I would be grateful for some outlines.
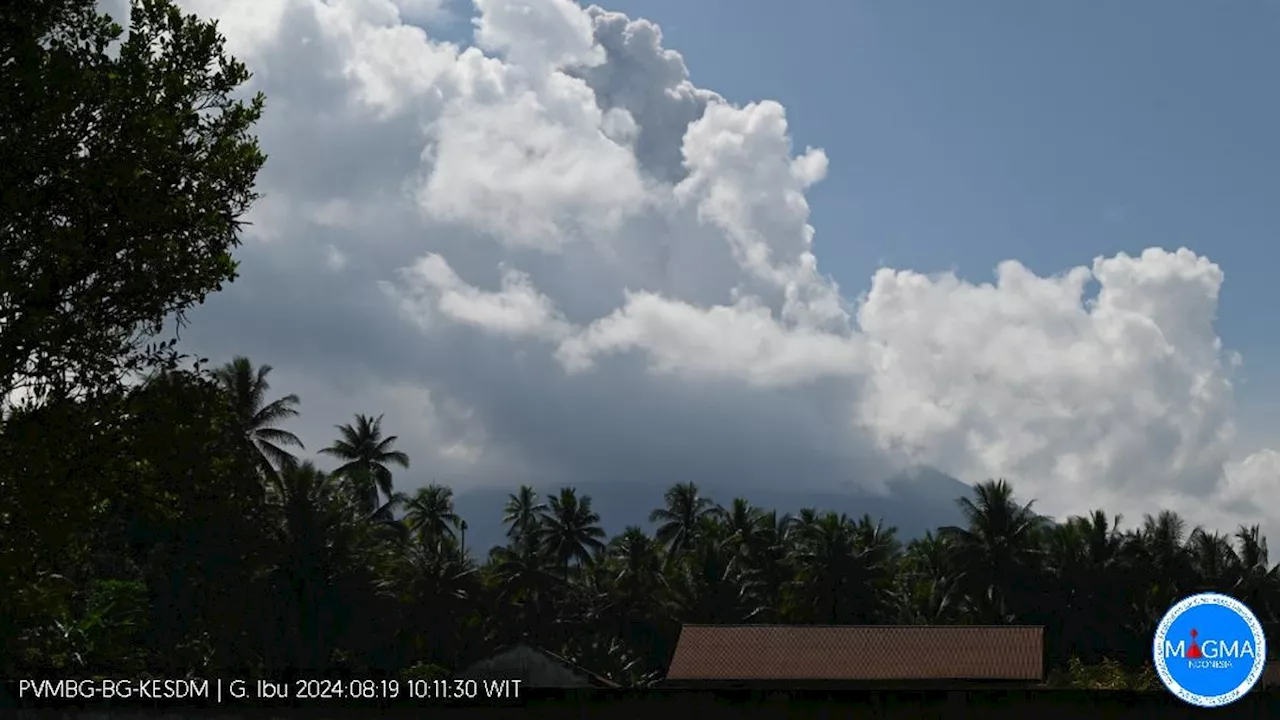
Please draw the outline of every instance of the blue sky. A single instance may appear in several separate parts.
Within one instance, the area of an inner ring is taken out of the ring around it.
[[[613,0],[608,8],[648,18],[662,26],[666,45],[682,53],[695,84],[714,89],[736,103],[772,98],[784,104],[797,145],[822,146],[832,160],[828,178],[809,191],[822,267],[849,290],[864,288],[878,264],[928,271],[955,270],[971,281],[987,280],[997,262],[1014,257],[1044,275],[1122,251],[1136,253],[1149,246],[1187,247],[1216,261],[1226,272],[1218,326],[1225,345],[1244,355],[1239,397],[1242,441],[1268,441],[1280,426],[1280,344],[1272,308],[1279,307],[1280,223],[1280,105],[1273,76],[1280,63],[1280,4],[1270,2],[1209,3],[1179,0],[1054,2],[1017,0],[953,2],[827,0]]]

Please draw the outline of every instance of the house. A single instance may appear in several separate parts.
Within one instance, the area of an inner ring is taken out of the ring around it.
[[[541,648],[522,644],[508,647],[456,674],[455,678],[480,680],[493,679],[521,679],[523,688],[617,688],[617,684],[572,663],[565,658]]]
[[[663,686],[675,688],[887,688],[1023,688],[1041,684],[1044,676],[1044,631],[1040,626],[869,626],[684,625]]]

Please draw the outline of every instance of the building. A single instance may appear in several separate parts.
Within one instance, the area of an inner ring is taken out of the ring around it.
[[[462,679],[521,679],[523,688],[616,688],[618,685],[569,661],[562,657],[541,648],[520,644],[503,649],[494,655],[471,666],[454,677]]]
[[[940,689],[1029,687],[1041,684],[1044,678],[1044,631],[1040,626],[873,626],[685,625],[682,630],[664,685],[673,688],[839,688],[843,689],[936,688]]]

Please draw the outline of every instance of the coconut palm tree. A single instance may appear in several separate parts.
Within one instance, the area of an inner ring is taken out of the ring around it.
[[[907,624],[945,624],[961,620],[964,616],[964,600],[958,588],[957,574],[951,566],[952,549],[944,539],[936,537],[931,531],[907,544],[905,554],[899,559],[896,594],[898,623]]]
[[[758,510],[754,513],[756,526],[746,536],[742,566],[745,575],[757,590],[763,606],[757,616],[760,621],[777,622],[782,618],[782,597],[785,586],[792,578],[791,554],[793,542],[794,519],[788,514],[780,514],[775,510],[766,513]]]
[[[455,540],[455,530],[461,522],[459,516],[455,513],[451,488],[435,484],[418,489],[404,504],[405,511],[404,521],[411,532],[423,542],[430,544],[442,540]]]
[[[722,519],[738,547],[744,552],[750,546],[759,527],[758,522],[762,513],[745,498],[734,498],[729,507],[717,507],[716,514]]]
[[[1188,524],[1177,512],[1160,511],[1157,515],[1145,515],[1141,528],[1134,532],[1126,541],[1128,561],[1134,573],[1134,580],[1143,590],[1141,597],[1135,599],[1140,615],[1149,631],[1153,631],[1160,618],[1172,604],[1198,584],[1191,554],[1188,548]]]
[[[650,522],[660,523],[656,533],[657,540],[665,545],[669,560],[677,557],[691,546],[702,518],[716,513],[715,505],[711,500],[700,496],[696,483],[675,484],[664,493],[665,508],[654,509],[649,518]]]
[[[689,534],[694,543],[669,567],[672,598],[678,618],[682,623],[739,623],[748,621],[759,615],[764,607],[760,601],[759,587],[745,571],[745,566],[727,527],[716,514],[708,513],[701,517],[695,530]]]
[[[338,632],[333,621],[336,600],[334,590],[343,568],[350,565],[357,551],[359,529],[351,520],[347,499],[333,479],[308,462],[288,464],[278,474],[269,497],[270,506],[277,518],[279,559],[275,571],[275,581],[284,599],[284,629],[290,661],[298,667],[321,669],[328,663]]]
[[[629,526],[622,533],[611,540],[607,547],[614,571],[613,587],[625,604],[632,600],[638,605],[652,600],[653,594],[663,582],[661,547],[639,527]]]
[[[939,529],[939,533],[955,549],[957,566],[964,575],[963,582],[967,594],[981,621],[991,623],[1006,622],[1026,605],[1020,601],[1026,594],[1025,590],[1033,586],[1032,576],[1039,565],[1041,532],[1048,526],[1048,520],[1033,511],[1034,500],[1021,506],[1015,502],[1012,488],[1004,479],[974,485],[974,498],[960,498],[958,504],[967,521],[967,527],[950,526]]]
[[[354,424],[337,425],[341,437],[319,452],[343,461],[342,465],[334,470],[333,474],[343,479],[366,513],[374,513],[380,503],[380,494],[391,501],[394,496],[394,484],[391,470],[388,466],[394,464],[407,469],[411,463],[407,454],[391,449],[399,437],[395,436],[383,436],[381,426],[382,416],[374,417],[357,414]]]
[[[816,508],[809,507],[801,509],[794,518],[793,523],[793,529],[795,532],[795,538],[803,537],[808,532],[815,526],[820,516]]]
[[[1225,534],[1212,532],[1198,528],[1191,534],[1187,544],[1191,561],[1199,580],[1197,591],[1227,592],[1231,589],[1238,574],[1240,560],[1231,544],[1231,538]]]
[[[799,604],[811,622],[830,624],[871,623],[881,619],[890,589],[887,584],[889,569],[887,565],[892,546],[892,536],[868,520],[856,524],[843,514],[828,513],[821,516],[800,536],[795,558],[797,574],[794,586]]]
[[[1107,655],[1129,651],[1124,637],[1133,630],[1126,623],[1127,600],[1125,590],[1131,583],[1132,574],[1126,564],[1124,535],[1119,529],[1120,517],[1110,518],[1100,509],[1085,516],[1070,517],[1065,523],[1051,525],[1045,534],[1042,581],[1044,591],[1040,608],[1048,633],[1047,642],[1050,647],[1068,651],[1089,663],[1101,662]]]
[[[1236,536],[1238,544],[1237,555],[1239,559],[1237,574],[1231,593],[1243,601],[1257,613],[1269,633],[1273,632],[1276,626],[1274,620],[1280,612],[1280,564],[1270,565],[1266,538],[1262,536],[1259,526],[1239,527]]]
[[[575,488],[563,488],[558,496],[551,497],[542,515],[542,541],[558,563],[567,572],[571,562],[587,565],[592,563],[596,553],[604,548],[605,532],[599,526],[600,516],[591,510],[591,498],[587,496],[578,497]]]
[[[449,541],[419,535],[408,544],[393,578],[394,588],[405,610],[403,628],[417,653],[432,660],[451,665],[456,661],[460,643],[458,637],[464,618],[478,600],[479,580],[476,565],[463,555],[453,552]]]
[[[557,576],[554,568],[555,560],[541,543],[523,542],[492,548],[486,570],[496,591],[493,595],[494,611],[487,618],[490,634],[508,641],[542,639],[550,634],[546,628],[555,622],[555,603],[557,595],[563,586],[563,578]]]
[[[1187,523],[1178,513],[1171,511],[1161,511],[1156,516],[1146,515],[1137,536],[1138,548],[1144,553],[1144,559],[1151,564],[1153,570],[1168,577],[1185,579],[1192,569],[1190,556],[1187,551],[1187,539],[1194,529],[1189,534]]]
[[[538,494],[531,486],[521,485],[517,492],[508,496],[508,500],[505,505],[503,521],[508,527],[507,536],[518,542],[536,542],[541,516],[548,506],[538,501]]]
[[[233,416],[246,443],[254,450],[255,462],[264,478],[272,477],[281,469],[296,462],[296,457],[283,448],[291,446],[303,449],[302,441],[294,434],[278,427],[284,420],[298,415],[299,397],[293,393],[272,401],[266,400],[270,385],[267,378],[273,368],[269,365],[260,365],[255,369],[248,357],[238,356],[223,366],[212,371],[214,379],[226,394],[232,405]]]

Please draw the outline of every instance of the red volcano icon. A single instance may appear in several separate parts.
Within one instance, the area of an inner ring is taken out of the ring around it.
[[[1186,653],[1186,659],[1198,659],[1203,657],[1202,653],[1198,644],[1195,640],[1199,633],[1193,628],[1190,632],[1192,640],[1189,648]]]

